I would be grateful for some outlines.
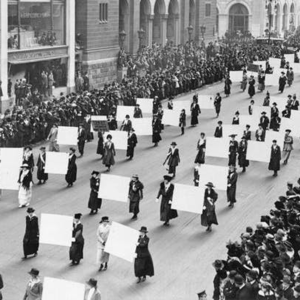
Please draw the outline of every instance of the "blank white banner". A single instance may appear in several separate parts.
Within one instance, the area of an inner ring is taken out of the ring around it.
[[[241,82],[243,78],[243,71],[230,71],[229,76],[230,74],[230,78],[232,82]]]
[[[126,131],[110,131],[104,133],[104,141],[106,141],[106,137],[109,133],[112,137],[112,142],[114,143],[115,149],[124,150],[128,149],[127,148],[127,144],[128,134]]]
[[[270,160],[270,156],[271,150],[270,146],[266,143],[264,142],[252,141],[248,141],[247,156],[246,155],[247,160],[263,162],[267,162],[267,164]]]
[[[85,285],[83,284],[70,281],[66,280],[47,277],[45,277],[44,280],[43,284],[43,288],[42,299],[45,300],[83,300],[85,295]]]
[[[51,174],[59,174],[63,175],[67,174],[69,158],[69,154],[68,153],[56,152],[46,152],[46,159],[45,168],[45,172]]]
[[[294,72],[295,73],[299,74],[300,72],[300,63],[292,63],[291,62],[290,67],[292,67]]]
[[[191,105],[192,101],[188,99],[186,100],[182,100],[178,101],[174,100],[173,103],[173,110],[177,110],[177,111],[181,112],[182,109],[186,109],[185,110],[186,115],[190,115],[191,113]],[[164,112],[166,111],[165,109]]]
[[[136,245],[138,241],[139,235],[139,231],[123,225],[116,222],[112,222],[108,238],[106,242],[104,251],[125,260],[129,262],[133,262],[135,257],[136,249]]]
[[[284,55],[286,62],[287,62],[291,63],[289,64],[294,63],[295,55],[293,54],[284,54]]]
[[[278,74],[266,74],[265,81],[265,85],[268,86],[277,86],[279,83],[279,78]]]
[[[198,100],[200,107],[200,109],[214,109],[214,96],[212,95],[198,95]]]
[[[269,63],[271,67],[276,68],[280,68],[281,63],[281,59],[275,58],[270,57],[269,59]]]
[[[181,111],[173,109],[174,110],[164,110],[163,119],[162,117],[162,122],[164,125],[179,126],[179,119]]]
[[[280,131],[280,132],[284,133],[286,129],[290,129],[291,131],[291,135],[296,138],[296,137],[299,138],[300,134],[300,120],[296,119],[285,118],[281,118]]]
[[[119,176],[115,175],[101,174],[100,184],[98,193],[98,197],[101,198],[108,200],[113,200],[123,202],[127,202],[128,200],[129,187],[129,183],[131,179],[129,177]]]
[[[279,111],[279,115],[281,118],[282,114],[281,114],[284,109],[285,111],[285,108],[287,104],[287,97],[272,97],[270,102],[270,106],[272,106],[272,102],[273,103],[275,102],[277,105],[277,107]]]
[[[247,126],[245,125],[250,125],[250,130],[252,131],[256,131],[254,130],[258,129],[258,125],[260,121],[260,118],[256,116],[252,115],[240,115],[239,120],[240,118],[240,125]]]
[[[175,184],[173,198],[171,208],[177,210],[201,214],[203,209],[204,192],[204,188],[186,185],[180,184]]]
[[[266,131],[265,142],[268,146],[269,147],[271,147],[273,143],[272,141],[275,140],[277,140],[277,144],[279,145],[281,149],[283,149],[284,139],[284,133],[282,132],[280,132],[269,130]]]
[[[258,119],[263,115],[260,113],[265,112],[266,112],[266,116],[270,119],[271,108],[267,106],[262,106],[254,105],[253,108],[253,116],[258,118]]]
[[[205,188],[205,184],[209,183],[207,182],[212,182],[217,190],[227,190],[227,183],[228,167],[219,166],[213,165],[202,164],[199,170],[200,179],[199,180],[199,186],[201,186]]]
[[[223,128],[223,137],[229,137],[229,135],[234,134],[236,134],[236,140],[240,140],[242,137],[244,133],[245,128],[246,129],[244,125],[236,125],[226,124],[222,126]]]
[[[267,69],[266,68],[266,61],[253,61],[253,64],[260,66],[262,66],[263,70]]]
[[[121,121],[125,120],[126,115],[129,115],[130,117],[130,119],[132,119],[134,114],[134,110],[135,106],[126,106],[118,105],[117,108],[117,112],[116,119],[117,121]]]
[[[132,125],[135,131],[135,134],[138,135],[152,135],[152,118],[133,118],[132,121]]]
[[[78,139],[78,129],[79,128],[75,127],[59,126],[58,128],[57,143],[60,145],[77,145]]]
[[[228,158],[229,144],[229,138],[221,138],[207,137],[206,142],[206,151],[205,155],[208,156],[224,158]]]
[[[143,114],[146,113],[152,113],[153,107],[153,101],[152,99],[144,98],[137,98],[137,104],[139,104]]]
[[[60,215],[52,214],[47,214],[41,213],[40,238],[40,243],[70,247],[72,242],[73,221],[73,217],[69,216]]]

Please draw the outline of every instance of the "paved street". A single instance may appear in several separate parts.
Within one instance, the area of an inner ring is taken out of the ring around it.
[[[135,221],[130,220],[132,215],[128,213],[128,205],[113,201],[104,200],[101,211],[95,216],[88,215],[89,181],[91,170],[98,170],[103,172],[105,168],[96,153],[97,140],[86,144],[84,157],[77,160],[78,178],[73,188],[66,188],[64,177],[51,175],[46,185],[34,186],[32,204],[38,216],[42,213],[72,215],[79,212],[83,213],[82,222],[84,227],[83,234],[85,238],[84,258],[78,267],[69,267],[68,248],[48,245],[40,245],[39,255],[35,258],[22,261],[22,241],[25,228],[26,209],[18,209],[17,191],[3,191],[0,203],[0,233],[1,237],[0,252],[0,270],[6,283],[3,291],[4,299],[15,300],[23,297],[28,276],[27,272],[33,267],[39,269],[42,278],[46,276],[71,280],[83,283],[91,277],[97,278],[103,299],[117,300],[121,299],[140,300],[178,300],[197,299],[196,293],[204,289],[208,290],[210,300],[212,294],[214,270],[211,263],[217,258],[226,259],[226,243],[229,239],[237,240],[248,224],[255,226],[262,214],[268,213],[277,197],[285,192],[287,180],[295,182],[299,176],[299,140],[294,138],[294,147],[289,164],[281,169],[278,177],[274,178],[266,163],[252,162],[246,173],[239,173],[237,196],[238,201],[234,209],[228,209],[225,192],[220,192],[216,210],[219,223],[210,234],[200,224],[200,216],[192,213],[179,212],[179,217],[171,222],[170,227],[164,227],[159,220],[159,205],[155,200],[159,185],[166,171],[162,164],[166,156],[170,143],[176,141],[180,151],[181,161],[174,182],[193,185],[193,164],[196,153],[196,145],[200,132],[205,132],[207,136],[212,136],[218,120],[213,111],[203,109],[198,127],[194,128],[187,126],[185,135],[180,136],[180,128],[167,126],[162,134],[163,140],[156,149],[152,146],[151,137],[140,137],[133,161],[126,161],[125,151],[117,151],[116,164],[112,169],[111,174],[129,176],[135,173],[139,174],[141,181],[145,184],[144,199],[141,203],[139,219]],[[107,271],[99,273],[96,262],[96,231],[100,218],[106,214],[112,220],[137,229],[143,226],[148,226],[150,241],[149,248],[153,258],[156,275],[138,286],[134,275],[133,264],[111,256]],[[233,84],[232,95],[228,98],[223,98],[220,118],[224,124],[230,124],[235,111],[239,110],[241,114],[248,114],[249,97],[247,93],[241,93],[238,84]],[[219,91],[223,91],[223,82],[200,90],[198,94],[214,94]],[[226,166],[227,159],[207,158],[205,163]],[[292,87],[285,90],[284,95],[297,92],[296,85],[300,83],[298,78]],[[257,105],[262,105],[265,94],[258,94],[253,97]],[[278,95],[277,87],[269,88],[271,96]],[[191,101],[193,93],[179,98]],[[66,151],[68,147],[60,147]],[[37,160],[37,148],[35,154]]]

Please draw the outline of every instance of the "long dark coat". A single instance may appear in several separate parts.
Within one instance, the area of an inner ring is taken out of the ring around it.
[[[115,164],[114,156],[116,155],[115,148],[114,149],[114,144],[115,143],[111,142],[110,146],[108,142],[105,142],[104,147],[104,151],[103,164],[106,166],[110,166]]]
[[[205,153],[206,145],[206,141],[204,138],[204,142],[200,145],[200,140],[198,141],[197,146],[198,153],[197,153],[194,163],[204,164],[205,162]]]
[[[133,133],[129,135],[127,141],[127,151],[126,156],[129,157],[133,157],[134,153],[134,148],[135,148],[137,143],[138,143],[136,134],[134,133]]]
[[[77,158],[75,154],[71,155],[73,156],[69,156],[68,169],[67,173],[65,177],[65,180],[68,182],[66,183],[72,184],[76,181],[77,177],[77,171],[76,158]]]
[[[249,165],[249,160],[246,159],[247,151],[247,141],[243,142],[244,141],[241,141],[238,148],[238,162],[240,167],[248,167]]]
[[[100,178],[96,178],[92,177],[90,179],[90,190],[91,188],[88,204],[88,208],[92,210],[96,210],[101,208],[102,203],[102,199],[100,198],[98,198],[98,193],[100,182]]]
[[[139,180],[135,181],[131,180],[129,184],[129,192],[128,196],[129,200],[129,212],[131,213],[138,214],[140,210],[139,209],[139,203],[143,198],[143,190],[144,186]]]
[[[48,180],[48,175],[49,174],[45,173],[45,167],[46,157],[46,153],[42,153],[41,155],[40,153],[38,158],[37,165],[37,179],[40,180],[44,180],[44,181]]]
[[[162,140],[160,133],[161,133],[161,123],[160,119],[157,118],[153,120],[152,125],[153,132],[152,137],[152,141],[153,143],[157,143]]]
[[[84,150],[85,143],[86,137],[87,136],[86,133],[85,129],[83,129],[80,131],[79,129],[78,134],[78,149],[79,153],[83,154]]]
[[[210,192],[208,188],[206,188],[204,196],[204,200],[203,207],[204,205],[206,209],[203,209],[201,216],[201,225],[204,226],[211,226],[209,225],[214,224],[218,225],[217,219],[215,211],[215,202],[216,202],[218,198],[218,194],[212,189],[211,188]],[[210,200],[207,198],[211,198]]]
[[[83,226],[80,222],[75,228],[75,224],[73,224],[73,226],[72,237],[75,238],[75,242],[72,242],[69,253],[70,260],[79,262],[83,257],[84,239],[82,234],[83,230]]]
[[[98,137],[97,152],[95,153],[102,155],[104,154],[104,148],[103,146],[104,140],[102,132],[98,132]]]
[[[228,77],[226,80],[225,78],[225,82],[224,91],[225,95],[230,95],[231,91],[231,86],[232,82]]]
[[[277,144],[276,147],[271,146],[271,155],[269,164],[268,169],[273,171],[277,171],[280,170],[281,151],[280,147]]]
[[[152,258],[148,248],[149,241],[149,237],[145,235],[144,237],[139,237],[138,241],[139,245],[136,248],[136,252],[137,256],[134,263],[134,268],[135,276],[138,277],[149,276],[153,276],[154,274],[154,268]]]
[[[238,175],[234,170],[234,172],[230,172],[228,176],[227,177],[227,184],[231,186],[227,186],[227,201],[231,203],[235,203],[236,201],[236,191]]]
[[[286,83],[287,79],[286,76],[280,76],[279,79],[279,91],[282,93],[284,90]]]
[[[221,109],[221,104],[222,100],[221,96],[217,96],[216,98],[215,96],[214,104],[216,113],[219,114]]]
[[[198,104],[192,103],[191,106],[191,125],[195,125],[198,124],[198,116],[201,112],[200,108]]]
[[[223,134],[223,130],[222,126],[220,127],[221,126],[217,126],[215,130],[214,137],[218,138],[222,138]]]
[[[255,94],[255,80],[253,79],[254,80],[249,80],[249,84],[248,93],[250,97],[253,97]]]
[[[173,184],[169,184],[169,186],[167,190],[166,190],[164,181],[160,184],[160,188],[157,197],[158,199],[161,195],[162,196],[160,210],[160,220],[166,222],[170,220],[171,219],[178,217],[178,215],[177,210],[171,209],[171,204],[169,204],[169,201],[172,201],[174,189],[174,185]]]
[[[32,217],[26,216],[26,227],[25,234],[23,240],[23,246],[24,256],[25,256],[37,253],[39,248],[39,232],[38,217],[33,215]]]
[[[229,143],[229,160],[228,164],[229,166],[231,165],[235,166],[236,164],[236,159],[238,148],[238,142],[234,140],[233,142],[232,139]]]

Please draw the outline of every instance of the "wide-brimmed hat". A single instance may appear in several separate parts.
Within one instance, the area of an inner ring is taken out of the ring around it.
[[[39,150],[45,150],[47,148],[43,146],[39,148],[41,149]]]
[[[30,208],[27,208],[27,213],[33,213],[35,211],[32,207],[28,207]]]
[[[139,176],[137,174],[133,174],[132,177],[133,178],[139,179]]]
[[[101,219],[100,223],[107,222],[109,222],[109,217],[107,216],[103,216]]]
[[[143,226],[142,226],[139,231],[144,233],[148,233],[147,227]]]
[[[77,213],[75,214],[74,215],[75,220],[76,219],[80,219],[82,215],[81,213]]]
[[[219,123],[220,125],[224,123],[222,121],[218,121],[218,125]]]
[[[236,137],[238,135],[236,134],[233,134],[229,135],[229,137]]]
[[[70,147],[69,150],[73,152],[76,152],[76,149],[72,147]]]
[[[165,180],[170,181],[174,178],[173,177],[168,175],[164,175],[163,178]]]
[[[209,182],[204,186],[211,187],[213,188],[214,186],[212,182]]]
[[[286,129],[285,131],[290,133],[292,131],[290,129]]]
[[[197,293],[198,297],[206,296],[207,295],[205,290],[203,291],[202,291],[199,293]]]
[[[86,283],[92,287],[96,287],[97,285],[97,280],[93,278],[90,278]]]
[[[267,113],[264,111],[262,112],[260,113],[264,115]]]
[[[92,171],[91,175],[99,175],[101,173],[97,171]]]
[[[240,114],[238,110],[237,112],[236,110],[235,115],[239,115]]]
[[[34,268],[33,268],[27,273],[31,275],[38,276],[39,274],[39,270],[38,270]]]
[[[177,145],[177,143],[173,141],[170,145],[178,146]]]

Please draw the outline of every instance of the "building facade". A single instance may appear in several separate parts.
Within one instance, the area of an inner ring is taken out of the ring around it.
[[[223,37],[227,31],[231,33],[236,31],[245,32],[250,31],[254,37],[266,35],[266,30],[270,30],[282,38],[287,31],[293,31],[299,24],[299,3],[295,0],[247,0],[217,0],[217,13],[216,11],[217,21],[216,19],[218,36]]]

